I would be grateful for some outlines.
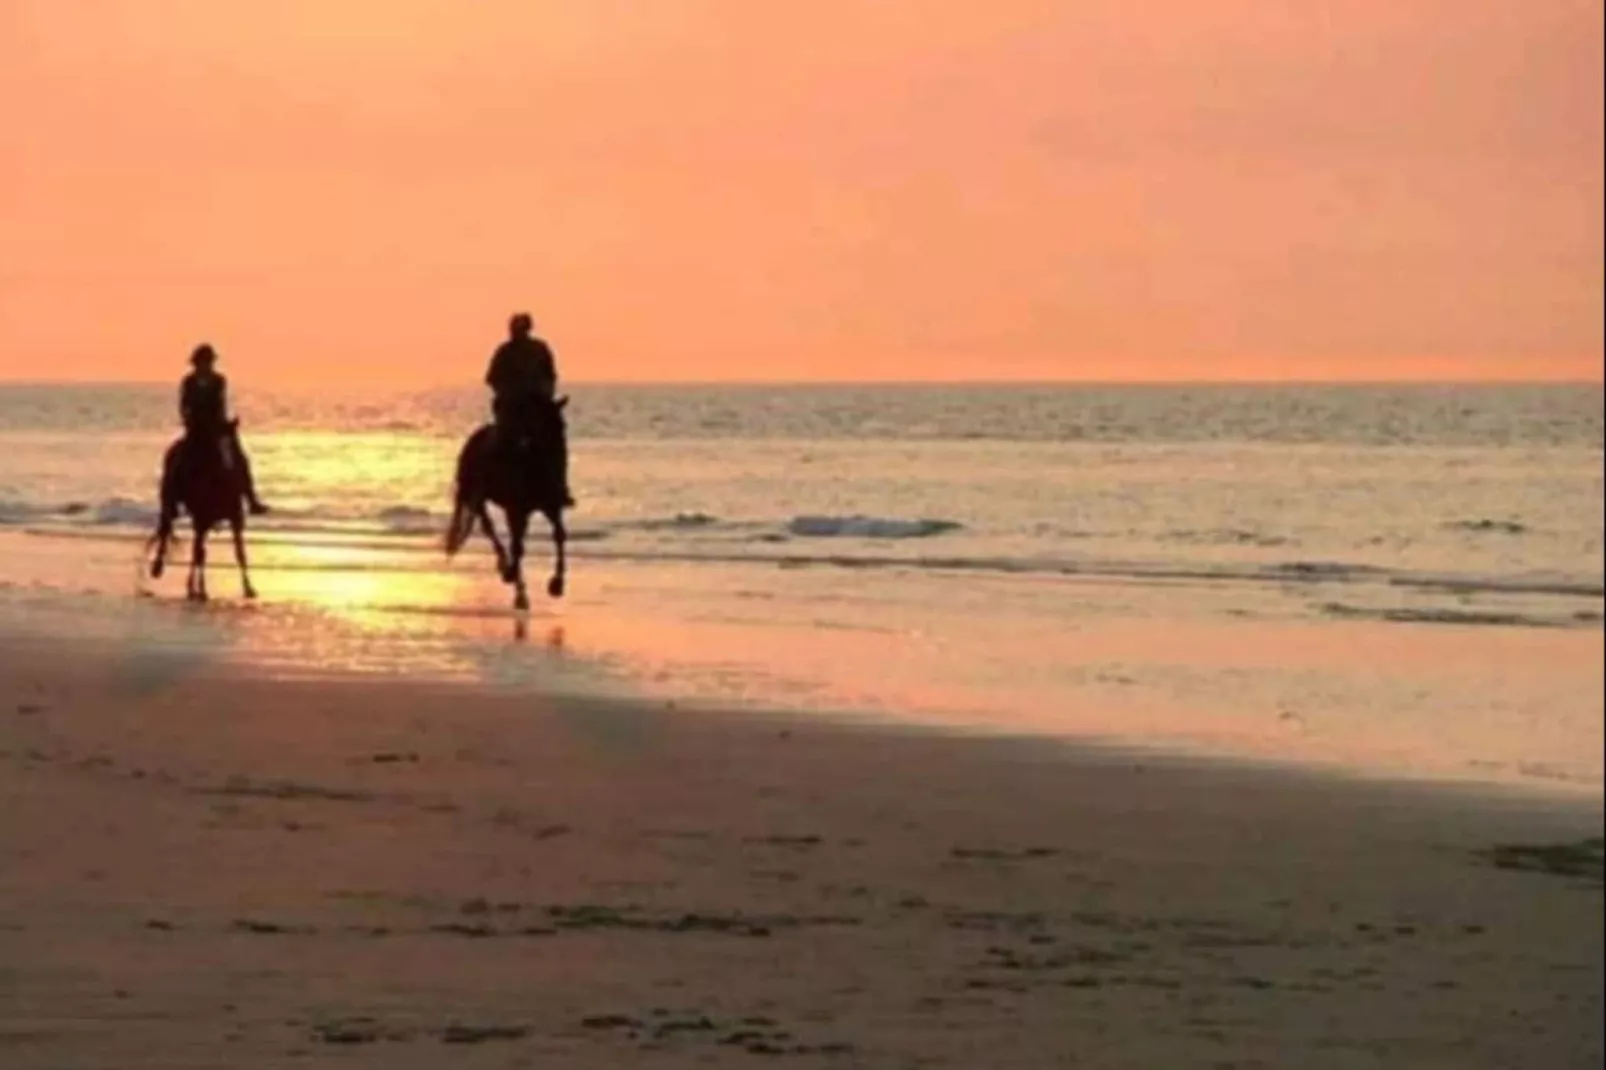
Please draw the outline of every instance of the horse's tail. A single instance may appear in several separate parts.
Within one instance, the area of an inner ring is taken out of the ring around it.
[[[469,502],[470,488],[475,481],[472,469],[476,444],[482,436],[477,433],[466,442],[459,455],[454,488],[454,508],[443,541],[444,552],[449,557],[455,555],[463,546],[472,532],[475,517]]]
[[[455,555],[464,545],[472,531],[474,517],[463,497],[459,495],[456,499],[453,512],[443,542],[445,554],[449,557]]]

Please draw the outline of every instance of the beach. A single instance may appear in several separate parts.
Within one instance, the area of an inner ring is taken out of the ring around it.
[[[0,649],[0,856],[0,1064],[19,1067],[532,1066],[832,1065],[876,1067],[1588,1067],[1602,1058],[1600,799],[1415,784],[1077,746],[1032,737],[992,738],[615,698],[565,696],[369,678],[271,679],[225,663],[159,674],[115,645],[9,637]]]

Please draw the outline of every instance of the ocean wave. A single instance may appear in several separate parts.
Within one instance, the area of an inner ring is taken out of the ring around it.
[[[1179,549],[1149,557],[1120,557],[1073,553],[1060,538],[1043,554],[990,553],[970,540],[925,542],[920,548],[952,545],[952,553],[917,552],[916,544],[965,528],[956,520],[816,514],[779,518],[730,519],[705,512],[687,511],[654,517],[599,518],[569,532],[577,553],[600,560],[735,563],[791,568],[887,569],[1094,579],[1136,583],[1267,584],[1312,588],[1346,586],[1415,591],[1427,596],[1587,599],[1596,602],[1606,596],[1606,585],[1597,573],[1497,570],[1490,573],[1394,568],[1354,561],[1288,557],[1281,560],[1220,561]],[[285,507],[252,524],[253,537],[265,546],[299,545],[435,556],[444,513],[406,502],[306,508]],[[96,501],[80,500],[54,504],[10,499],[0,500],[0,525],[41,535],[120,540],[147,536],[157,518],[155,503],[115,496]],[[1198,542],[1260,543],[1261,533],[1248,528],[1175,530],[1159,541],[1178,548]],[[546,525],[538,523],[531,535],[532,550],[547,543]],[[834,543],[826,553],[819,543]]]
[[[405,505],[395,505],[380,509],[373,515],[388,531],[399,534],[425,534],[434,532],[443,526],[444,520],[437,517],[427,508]]]
[[[1194,545],[1244,545],[1265,548],[1271,548],[1288,545],[1291,540],[1287,537],[1244,529],[1222,528],[1218,529],[1182,529],[1164,532],[1160,537],[1162,541]]]
[[[1599,577],[1561,577],[1535,578],[1469,574],[1455,576],[1386,570],[1372,566],[1337,562],[1225,563],[1220,564],[1162,560],[1140,561],[1095,558],[1069,559],[999,556],[858,554],[795,552],[748,542],[711,545],[700,548],[650,548],[619,545],[594,546],[575,551],[576,559],[626,563],[666,562],[764,566],[791,569],[809,568],[946,572],[1156,583],[1304,585],[1314,588],[1340,586],[1361,589],[1418,588],[1431,590],[1439,586],[1456,595],[1533,595],[1599,601],[1606,593]],[[1602,614],[1593,609],[1565,614],[1571,625],[1599,624]],[[437,567],[422,560],[418,569]],[[339,563],[316,568],[344,569]],[[544,537],[534,540],[533,547],[545,543]],[[381,568],[411,567],[386,564]]]
[[[1285,578],[1294,577],[1306,579],[1333,580],[1346,580],[1366,576],[1373,576],[1386,571],[1380,567],[1360,564],[1332,561],[1287,561],[1273,564],[1267,567],[1273,578]]]
[[[791,535],[803,537],[843,537],[881,539],[898,539],[923,538],[961,530],[963,525],[956,521],[940,519],[910,519],[869,517],[860,515],[846,516],[816,516],[806,515],[792,518],[786,525],[786,531]]]
[[[0,501],[0,525],[32,524],[49,521],[57,521],[88,526],[148,526],[156,523],[159,513],[156,503],[147,503],[124,497],[113,497],[97,502],[74,501],[58,504],[47,504],[22,501]]]
[[[1443,526],[1449,530],[1478,534],[1493,534],[1520,535],[1528,533],[1530,529],[1526,525],[1514,520],[1501,520],[1486,518],[1471,520],[1462,520],[1450,522]]]
[[[1280,586],[1292,594],[1321,592],[1332,600],[1311,599],[1310,610],[1327,618],[1376,620],[1404,624],[1599,629],[1606,589],[1599,575],[1442,573],[1392,569],[1339,561],[1218,562],[1182,558],[1128,559],[1089,556],[1067,557],[903,553],[843,540],[829,552],[810,550],[808,539],[774,543],[724,538],[637,542],[612,538],[606,528],[571,532],[571,561],[596,563],[597,567],[672,564],[689,566],[799,570],[869,571],[918,577],[923,574],[1028,579],[1032,581],[1147,586],[1186,586],[1222,590]],[[450,570],[471,572],[491,567],[486,544],[479,543],[475,554],[453,566],[445,561],[432,531],[413,535],[361,529],[297,531],[271,528],[257,531],[253,566],[258,572],[319,573],[384,572],[432,574]],[[131,543],[147,534],[113,526],[32,525],[13,530],[45,537]],[[547,533],[542,529],[531,536],[532,561],[543,561],[549,552]],[[1389,604],[1402,589],[1422,595],[1419,605]],[[335,555],[305,553],[308,548],[337,550]]]
[[[159,506],[119,497],[115,497],[96,504],[89,514],[96,525],[112,525],[149,526],[156,524],[160,515]]]
[[[1585,579],[1545,574],[1528,574],[1497,576],[1476,576],[1430,573],[1392,574],[1387,581],[1394,586],[1451,594],[1467,594],[1490,593],[1517,595],[1542,595],[1597,598],[1606,597],[1606,585],[1598,578]]]
[[[1591,628],[1600,626],[1599,615],[1586,613],[1548,614],[1516,611],[1476,610],[1442,607],[1373,607],[1355,606],[1342,603],[1326,603],[1320,609],[1325,615],[1337,618],[1415,624],[1440,624],[1444,625],[1543,628]]]
[[[49,515],[53,511],[48,507],[41,507],[31,503],[7,500],[0,500],[0,525],[9,525],[26,524]]]
[[[702,530],[721,526],[720,518],[707,513],[697,512],[682,512],[669,517],[640,519],[622,522],[616,527],[647,532],[680,531]]]
[[[433,513],[427,508],[405,505],[395,505],[379,509],[375,515],[381,520],[390,521],[400,520],[404,521],[431,517]]]
[[[128,527],[145,528],[155,524],[159,516],[159,505],[153,500],[137,500],[120,495],[97,501],[75,500],[59,503],[0,500],[0,525],[30,525],[47,524],[70,528]],[[400,534],[431,533],[445,523],[444,519],[426,508],[401,504],[366,511],[361,510],[277,508],[265,519],[255,521],[255,527],[270,531],[310,533],[324,532],[338,533],[365,526]]]

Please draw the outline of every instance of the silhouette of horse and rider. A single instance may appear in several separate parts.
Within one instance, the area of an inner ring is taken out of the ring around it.
[[[562,512],[575,504],[569,488],[567,433],[564,412],[568,399],[557,395],[557,364],[548,343],[535,335],[530,315],[517,312],[508,323],[508,338],[494,352],[484,380],[493,392],[493,420],[470,434],[457,459],[452,515],[443,544],[449,558],[461,549],[477,524],[494,546],[500,577],[515,588],[514,607],[525,610],[530,604],[523,574],[525,542],[532,514],[545,515],[552,531],[556,565],[546,588],[552,597],[561,597],[565,591],[567,534]],[[186,588],[190,600],[206,601],[207,538],[222,523],[230,527],[244,596],[254,598],[244,539],[245,517],[269,512],[257,493],[251,466],[240,440],[238,419],[229,417],[226,378],[216,370],[217,353],[204,343],[191,353],[192,370],[181,383],[179,407],[185,433],[166,450],[160,486],[160,510],[150,574],[160,579],[180,512],[189,515],[194,536]],[[489,511],[491,503],[501,507],[509,534],[506,547],[499,537]]]

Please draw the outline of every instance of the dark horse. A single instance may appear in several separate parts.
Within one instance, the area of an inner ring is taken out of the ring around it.
[[[244,597],[251,599],[257,597],[249,576],[244,537],[245,522],[242,501],[242,486],[238,463],[232,468],[226,465],[221,441],[191,443],[182,438],[169,447],[164,459],[160,517],[157,530],[149,542],[157,550],[149,568],[152,578],[161,578],[179,509],[189,514],[194,534],[186,593],[191,601],[204,601],[208,598],[206,579],[207,538],[212,529],[226,522],[231,529]]]
[[[449,557],[457,552],[471,535],[476,521],[492,543],[502,581],[515,586],[515,609],[529,609],[529,599],[523,573],[524,548],[531,514],[543,514],[551,526],[556,566],[546,588],[552,598],[562,597],[565,591],[567,533],[563,517],[564,494],[556,463],[560,414],[566,398],[551,406],[540,405],[530,418],[530,427],[513,442],[498,444],[496,430],[490,425],[482,426],[469,437],[460,451],[457,465],[454,510],[445,538],[445,551]],[[500,505],[507,520],[509,545],[504,549],[488,510],[488,502]]]

